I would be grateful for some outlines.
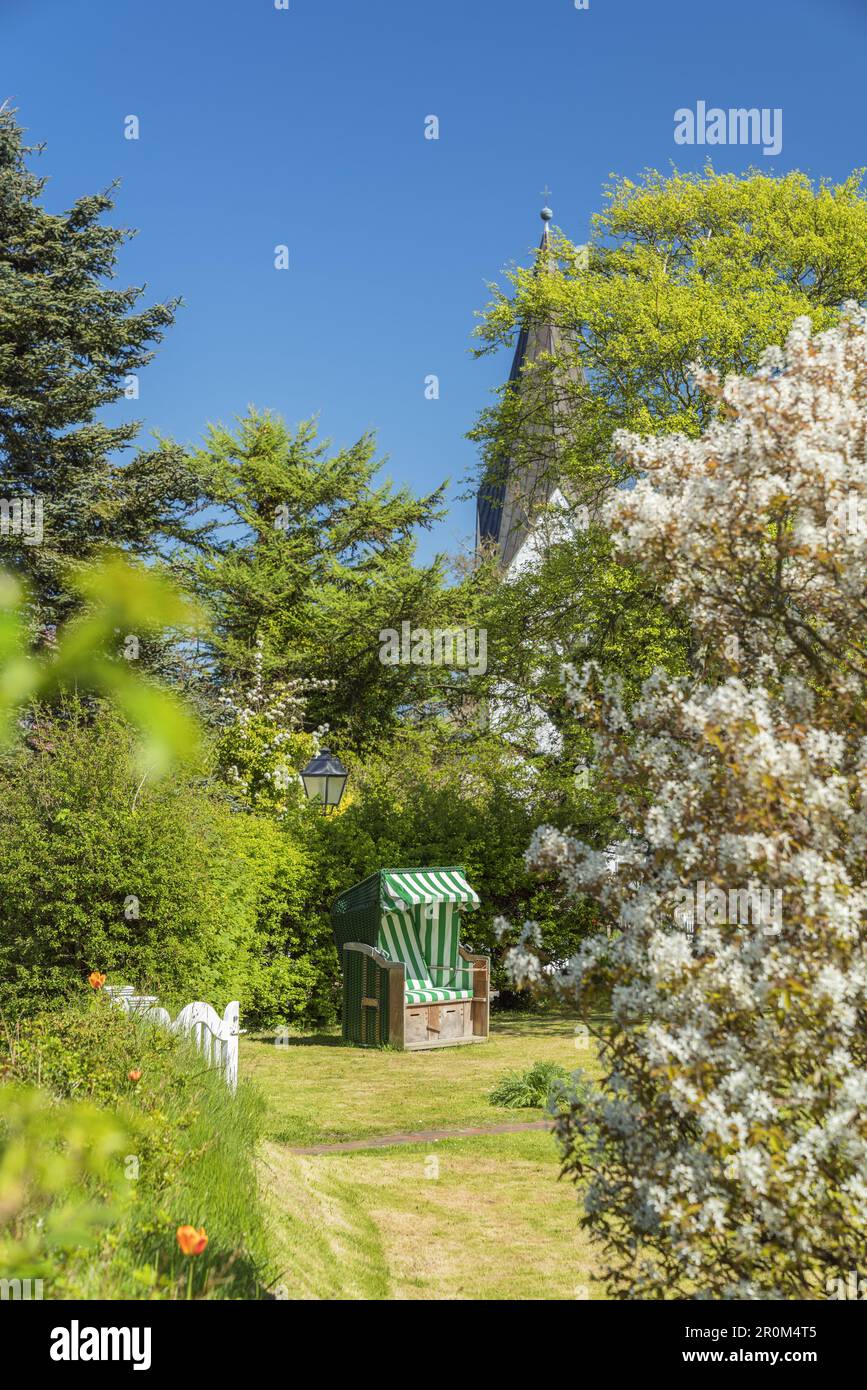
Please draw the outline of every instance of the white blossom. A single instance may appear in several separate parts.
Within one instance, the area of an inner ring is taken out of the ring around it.
[[[822,1298],[829,1272],[867,1268],[867,625],[867,529],[840,525],[840,516],[867,515],[867,317],[852,304],[838,327],[814,336],[806,319],[796,322],[783,349],[768,351],[754,377],[719,378],[697,367],[697,380],[724,408],[702,438],[617,436],[638,480],[609,499],[605,513],[620,561],[640,567],[671,604],[682,606],[708,657],[702,676],[674,678],[656,671],[629,708],[621,686],[590,664],[569,670],[566,692],[577,716],[594,735],[598,765],[609,786],[641,789],[641,800],[620,799],[625,842],[612,854],[544,824],[534,833],[527,864],[557,874],[568,894],[594,897],[607,926],[557,972],[556,988],[590,1004],[605,992],[612,1023],[602,1048],[604,1082],[558,1121],[567,1166],[586,1179],[585,1209],[591,1228],[617,1253],[608,1276],[625,1297]],[[728,913],[729,895],[765,889],[781,904],[779,928]],[[532,933],[524,932],[511,958],[520,981],[545,982]],[[723,914],[683,915],[683,899],[696,903],[699,883]]]

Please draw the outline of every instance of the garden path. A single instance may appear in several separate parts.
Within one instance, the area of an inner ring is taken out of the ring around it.
[[[296,1154],[313,1155],[384,1148],[400,1145],[434,1142],[451,1139],[519,1133],[528,1131],[550,1129],[549,1120],[534,1121],[483,1127],[472,1127],[404,1132],[389,1135],[371,1136],[361,1139],[300,1147],[292,1147],[291,1151]]]

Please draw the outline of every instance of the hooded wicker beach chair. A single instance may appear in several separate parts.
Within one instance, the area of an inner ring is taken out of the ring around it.
[[[469,953],[460,944],[461,913],[478,907],[479,900],[460,867],[380,870],[337,897],[330,916],[337,946],[343,958],[343,1037],[361,1046],[389,1045],[409,1050],[487,1041],[489,1029],[489,957]]]

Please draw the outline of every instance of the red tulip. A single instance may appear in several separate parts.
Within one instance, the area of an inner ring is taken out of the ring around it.
[[[190,1225],[184,1225],[177,1228],[176,1236],[179,1246],[183,1254],[188,1256],[201,1254],[205,1249],[208,1243],[208,1238],[203,1227],[198,1230]]]

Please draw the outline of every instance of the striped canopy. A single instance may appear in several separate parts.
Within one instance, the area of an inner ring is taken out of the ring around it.
[[[420,933],[413,914],[407,910],[383,914],[378,941],[379,949],[391,960],[405,965],[405,1002],[409,1005],[449,1002],[473,999],[472,965],[459,961],[457,916],[451,904],[441,904],[437,910],[438,925],[427,924],[427,934]],[[444,957],[446,964],[439,964],[439,957]],[[430,950],[437,959],[431,960]]]
[[[392,871],[383,871],[381,877],[383,905],[392,904],[397,907],[446,902],[457,903],[470,907],[477,907],[480,900],[459,867]]]

